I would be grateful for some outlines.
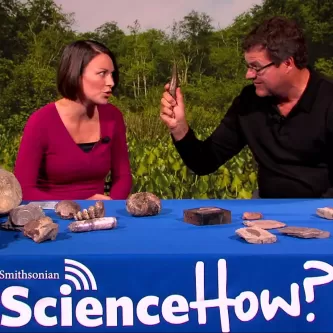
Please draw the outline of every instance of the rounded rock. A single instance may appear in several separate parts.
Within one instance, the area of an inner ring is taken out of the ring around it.
[[[13,209],[18,207],[22,201],[22,189],[20,184],[14,174],[4,169],[0,169],[0,215],[7,214]]]
[[[139,192],[131,195],[129,197],[126,201],[126,206],[127,212],[134,216],[153,216],[159,214],[161,210],[161,200],[155,195],[151,193],[147,192]]]

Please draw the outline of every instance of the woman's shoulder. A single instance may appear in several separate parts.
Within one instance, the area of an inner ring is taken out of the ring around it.
[[[33,122],[46,121],[52,117],[54,116],[54,111],[56,111],[56,109],[55,102],[51,102],[47,104],[34,111],[29,117],[28,120],[28,122]]]
[[[118,120],[123,118],[122,111],[121,113],[120,109],[113,104],[109,103],[106,103],[108,104],[99,105],[98,109],[102,114],[105,119],[109,119]]]

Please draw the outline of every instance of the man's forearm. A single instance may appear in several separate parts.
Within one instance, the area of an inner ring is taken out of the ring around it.
[[[189,127],[186,123],[183,127],[182,125],[181,127],[174,130],[171,130],[171,134],[173,137],[175,141],[179,141],[184,138],[186,134],[187,134],[189,130]]]

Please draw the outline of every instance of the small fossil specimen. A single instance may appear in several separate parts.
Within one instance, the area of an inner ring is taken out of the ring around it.
[[[256,244],[264,244],[275,243],[277,239],[275,235],[271,233],[266,230],[256,227],[244,227],[246,228],[241,228],[236,230],[236,234],[240,237],[242,238],[249,243]]]
[[[43,242],[47,240],[55,240],[57,236],[59,227],[57,223],[54,223],[52,219],[47,216],[45,216],[38,219],[29,221],[28,223],[24,225],[23,232],[24,236],[31,238],[34,242],[39,243]]]
[[[155,195],[151,193],[147,192],[140,192],[130,195],[126,202],[126,208],[129,213],[134,216],[153,216],[159,214],[161,210],[161,202],[159,198]]]
[[[244,221],[243,224],[249,227],[258,227],[265,230],[272,229],[281,228],[286,226],[286,224],[282,222],[274,220],[255,220],[251,221]]]
[[[330,236],[330,232],[321,230],[316,228],[304,227],[299,227],[289,226],[291,227],[286,227],[278,230],[280,233],[285,234],[291,236],[302,238],[329,238]]]
[[[326,219],[333,220],[333,208],[329,207],[322,207],[324,208],[319,208],[316,210],[316,214],[321,217]]]
[[[10,211],[8,219],[5,223],[1,224],[1,228],[3,229],[12,230],[22,230],[22,229],[25,225],[31,221],[36,220],[40,218],[45,216],[44,212],[41,207],[33,203],[29,203],[26,205],[18,206]]]
[[[242,218],[245,220],[256,220],[263,219],[263,214],[259,212],[244,212]]]
[[[75,220],[85,220],[97,218],[101,218],[105,216],[105,209],[103,201],[96,201],[95,205],[94,206],[90,206],[88,209],[84,209],[81,211],[79,211],[75,214],[74,215]]]
[[[80,211],[81,207],[80,206],[77,202],[70,200],[61,200],[63,201],[59,201],[55,206],[55,213],[63,219],[73,219],[75,215],[76,214]]]

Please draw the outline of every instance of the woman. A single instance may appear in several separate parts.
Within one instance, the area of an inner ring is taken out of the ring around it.
[[[95,200],[126,199],[131,191],[132,181],[126,138],[126,129],[121,112],[114,106],[108,103],[108,99],[118,83],[119,75],[114,55],[103,45],[97,42],[88,40],[80,40],[66,46],[62,55],[58,71],[57,84],[58,89],[63,98],[49,104],[34,112],[29,118],[25,126],[15,165],[14,172],[22,187],[23,195],[23,200],[62,200],[67,199],[78,200],[86,199]],[[104,195],[105,178],[111,170],[111,182],[110,197]]]

